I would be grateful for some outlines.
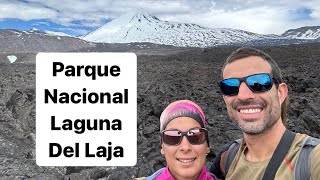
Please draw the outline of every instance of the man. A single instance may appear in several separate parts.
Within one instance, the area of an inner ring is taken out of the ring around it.
[[[240,48],[235,51],[227,58],[222,70],[222,74],[223,80],[219,83],[230,118],[239,126],[243,133],[242,141],[238,150],[227,172],[223,172],[223,168],[226,162],[225,151],[216,159],[220,164],[220,169],[225,178],[231,180],[254,179],[265,179],[266,177],[270,179],[293,179],[294,175],[294,167],[304,140],[307,136],[300,134],[295,134],[287,130],[285,126],[285,117],[288,100],[288,87],[282,80],[281,73],[279,67],[269,55],[259,50],[252,48]],[[317,145],[313,150],[311,158],[311,179],[320,179],[320,145]],[[275,151],[280,151],[283,149],[287,149],[278,164],[278,169],[276,165],[272,164],[277,158]],[[283,144],[288,140],[284,140],[287,134],[291,134],[292,140],[287,146]],[[215,174],[217,166],[214,166],[211,169]],[[273,168],[274,173],[273,178],[269,175]]]

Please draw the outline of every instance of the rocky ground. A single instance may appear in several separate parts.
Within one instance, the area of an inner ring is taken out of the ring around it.
[[[158,132],[159,128],[159,117],[162,111],[170,102],[180,99],[190,99],[199,104],[205,112],[208,124],[211,152],[208,157],[207,165],[209,166],[217,151],[219,146],[241,136],[241,131],[229,119],[220,93],[217,84],[220,78],[220,70],[224,60],[236,47],[227,47],[200,49],[175,49],[169,47],[165,49],[150,49],[151,55],[144,49],[137,51],[138,58],[138,158],[136,166],[130,167],[40,167],[35,164],[35,64],[28,59],[27,64],[22,61],[10,64],[1,57],[0,66],[0,179],[62,179],[66,180],[105,179],[131,179],[135,177],[145,176],[165,165],[165,160],[160,154],[160,148]],[[285,80],[289,86],[290,101],[288,115],[287,127],[291,130],[312,135],[320,138],[320,80],[319,76],[320,62],[320,44],[309,44],[305,45],[293,45],[274,47],[259,47],[268,53],[279,63]],[[95,51],[103,51],[103,45],[100,49]]]

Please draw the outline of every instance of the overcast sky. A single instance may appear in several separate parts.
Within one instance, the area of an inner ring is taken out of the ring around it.
[[[33,28],[44,30],[59,31],[74,35],[83,35],[93,30],[119,16],[128,12],[143,9],[162,20],[181,22],[194,23],[203,26],[215,28],[234,28],[262,34],[282,34],[285,30],[306,26],[316,26],[320,25],[320,0],[95,0],[4,0],[0,0],[0,29],[12,29],[27,30]]]

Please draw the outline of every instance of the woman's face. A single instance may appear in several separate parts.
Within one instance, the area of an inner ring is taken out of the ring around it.
[[[188,178],[197,179],[206,161],[206,155],[209,151],[206,141],[203,143],[198,145],[194,145],[190,144],[185,135],[183,138],[180,144],[175,146],[176,145],[168,145],[162,142],[162,146],[161,153],[165,155],[166,161],[170,172],[174,179],[184,179]],[[200,124],[195,120],[189,117],[178,117],[167,124],[165,130],[172,129],[177,129],[180,131],[187,131],[192,128],[197,128],[195,127],[201,128]]]

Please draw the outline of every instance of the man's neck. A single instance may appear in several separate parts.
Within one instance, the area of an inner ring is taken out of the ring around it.
[[[244,132],[244,139],[246,143],[247,147],[247,149],[245,152],[245,156],[247,160],[253,162],[257,162],[271,159],[271,158],[281,139],[286,129],[281,120],[278,120],[276,124],[274,124],[274,126],[267,130],[259,134],[253,135],[245,134]]]

